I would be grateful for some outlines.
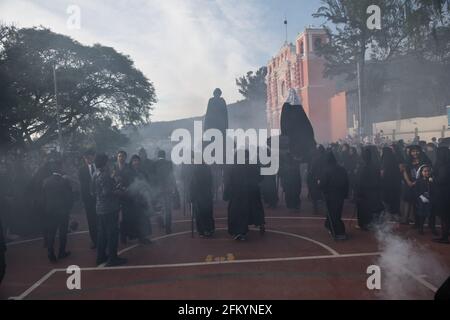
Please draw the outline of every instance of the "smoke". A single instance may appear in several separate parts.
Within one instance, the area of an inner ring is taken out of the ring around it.
[[[141,202],[143,201],[148,209],[147,215],[152,214],[153,202],[154,201],[156,192],[150,185],[147,181],[140,179],[135,179],[130,185],[127,190],[128,194],[136,200]]]
[[[393,225],[386,221],[376,227],[375,234],[378,241],[381,253],[379,258],[376,264],[381,268],[382,280],[381,294],[383,299],[417,299],[417,287],[422,286],[427,287],[431,290],[435,291],[440,285],[448,278],[449,271],[429,249],[410,239],[403,238],[393,232]],[[432,280],[427,277],[432,275]]]

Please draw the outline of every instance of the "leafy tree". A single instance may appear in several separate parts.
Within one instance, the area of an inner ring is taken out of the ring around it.
[[[0,65],[0,106],[0,128],[9,128],[7,133],[14,144],[29,147],[39,147],[57,139],[57,114],[54,90],[53,68],[55,68],[58,88],[58,101],[63,136],[67,137],[77,130],[96,120],[105,120],[109,118],[117,125],[136,125],[146,123],[150,120],[150,113],[156,98],[154,86],[135,66],[131,58],[116,51],[112,48],[99,45],[85,46],[66,36],[54,33],[46,28],[16,29],[12,27],[0,26]]]
[[[251,71],[247,72],[247,74],[237,79],[236,80],[236,84],[239,89],[239,93],[243,95],[246,100],[256,101],[260,102],[261,101],[266,101],[267,95],[267,88],[265,80],[267,73],[267,67],[262,67],[255,72]]]
[[[360,67],[360,84],[363,115],[363,128],[370,128],[370,122],[367,115],[370,110],[378,105],[379,97],[387,86],[396,87],[402,80],[400,74],[392,80],[391,63],[398,58],[412,56],[416,57],[420,64],[420,59],[431,61],[448,61],[449,49],[448,18],[449,0],[322,0],[322,5],[313,16],[325,19],[330,41],[322,45],[319,49],[320,54],[326,59],[325,75],[331,77],[339,75],[346,75],[347,79],[351,80],[355,78],[358,63]],[[381,10],[381,30],[369,30],[367,26],[367,8],[371,5],[378,5]],[[369,70],[367,63],[371,65]]]

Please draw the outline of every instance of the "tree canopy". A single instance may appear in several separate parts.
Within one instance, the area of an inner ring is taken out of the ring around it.
[[[60,112],[62,134],[65,138],[77,131],[88,131],[91,124],[109,120],[118,125],[135,125],[149,123],[152,107],[156,100],[154,85],[137,69],[129,56],[119,53],[113,48],[100,45],[85,46],[67,36],[55,33],[45,28],[32,28],[18,29],[8,26],[0,26],[0,131],[5,135],[4,142],[8,140],[11,145],[27,147],[39,147],[55,140],[58,134],[57,115],[54,86],[53,68],[55,67],[58,91],[57,99]]]
[[[267,73],[267,67],[263,67],[259,68],[256,72],[250,71],[245,75],[237,79],[236,80],[236,84],[239,89],[239,93],[243,95],[246,100],[259,101],[265,101],[267,96],[267,88],[265,80]]]

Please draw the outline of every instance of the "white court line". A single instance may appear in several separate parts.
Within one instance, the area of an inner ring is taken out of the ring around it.
[[[438,291],[438,288],[429,282],[427,281],[422,277],[416,275],[408,269],[406,267],[402,267],[402,268],[404,271],[406,273],[411,277],[429,289],[435,293]]]
[[[60,271],[60,269],[53,269],[46,274],[20,295],[16,297],[10,297],[9,300],[22,300],[25,298],[32,292],[40,286],[54,274],[59,271]],[[66,271],[66,269],[61,269],[61,270]]]
[[[292,233],[285,232],[273,230],[266,230],[266,232],[284,235],[293,237],[308,241],[320,246],[328,251],[333,255],[337,256],[339,253],[330,247],[323,243],[310,238]],[[166,235],[156,238],[152,239],[152,241],[155,241],[163,239],[191,233],[193,231],[187,231],[183,232]],[[126,248],[125,248],[118,252],[118,256],[126,252],[141,246],[140,244],[135,244],[131,246]],[[106,264],[107,263],[104,263],[100,265],[99,264],[98,268],[104,268]],[[225,228],[218,228],[215,230],[220,231],[228,230]],[[258,229],[250,228],[250,230],[257,231],[258,231]]]
[[[342,254],[338,255],[328,255],[312,256],[292,257],[276,258],[254,259],[237,260],[227,261],[197,262],[189,263],[167,264],[131,266],[107,267],[101,268],[95,267],[81,268],[80,271],[103,271],[126,270],[146,269],[169,268],[191,267],[202,266],[212,266],[217,265],[238,264],[260,263],[275,262],[297,261],[310,260],[316,260],[331,259],[346,258],[359,257],[376,256],[380,255],[380,252],[370,252],[368,253]],[[8,299],[21,300],[25,298],[36,289],[51,276],[57,272],[66,272],[66,269],[59,268],[52,270],[18,297],[12,297]]]
[[[292,217],[286,216],[284,217],[265,217],[265,219],[271,219],[300,220],[323,220],[327,219],[324,217]],[[7,246],[11,246],[29,243],[38,241],[42,241],[43,239],[44,238],[40,237],[38,238],[16,241],[7,243]],[[69,233],[68,236],[75,235],[85,234],[89,232],[89,231],[85,230],[87,231],[81,231]],[[176,220],[172,222],[175,223],[184,223],[191,222],[191,220]],[[227,220],[226,216],[219,218],[215,218],[215,220]],[[346,219],[344,218],[341,220],[346,221],[356,221],[356,219]]]

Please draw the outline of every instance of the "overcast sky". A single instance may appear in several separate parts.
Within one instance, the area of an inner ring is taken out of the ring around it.
[[[230,103],[242,99],[235,84],[235,78],[266,64],[282,45],[285,37],[283,21],[285,14],[289,22],[288,39],[293,42],[297,33],[309,25],[320,25],[320,21],[310,16],[320,5],[320,0],[113,0],[0,0],[0,21],[7,24],[14,23],[17,27],[45,26],[58,33],[69,35],[84,44],[90,45],[97,43],[113,47],[120,52],[130,55],[138,67],[155,84],[158,100],[152,117],[153,121],[169,120],[204,115],[208,98],[216,87],[222,88],[224,98]],[[67,28],[68,15],[67,10],[70,5],[77,5],[81,11],[81,26],[80,30]]]

